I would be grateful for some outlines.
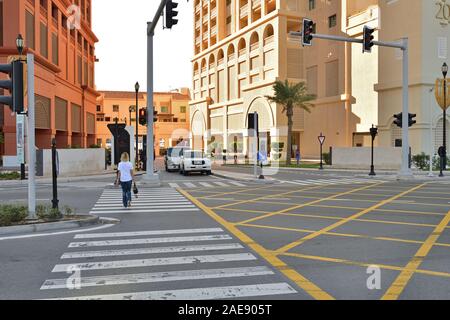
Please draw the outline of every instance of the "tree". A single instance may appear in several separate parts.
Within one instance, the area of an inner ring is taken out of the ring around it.
[[[276,81],[273,87],[274,92],[274,96],[265,96],[269,101],[274,102],[283,106],[283,113],[286,113],[288,120],[287,153],[286,162],[287,166],[291,164],[292,138],[293,116],[294,112],[294,108],[300,108],[310,113],[310,108],[314,106],[308,101],[316,100],[316,95],[308,94],[306,85],[303,81],[295,84],[290,84],[288,80],[283,81]]]

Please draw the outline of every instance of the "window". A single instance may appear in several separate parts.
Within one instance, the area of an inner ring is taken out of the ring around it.
[[[97,139],[97,146],[102,146],[102,139],[100,138],[101,139]]]
[[[78,56],[77,59],[77,71],[78,75],[77,80],[79,85],[80,84],[81,86],[82,82],[82,60],[81,56]]]
[[[180,113],[186,113],[186,107],[185,106],[181,106],[180,109]]]
[[[315,9],[316,5],[315,0],[309,0],[309,9],[310,11],[314,9]]]
[[[102,122],[106,120],[105,119],[104,116],[97,116],[97,120],[98,122]]]
[[[97,112],[100,112],[101,110],[101,106],[99,105],[98,104],[96,108]]]
[[[186,119],[180,119],[180,122],[185,123],[186,121]]]
[[[46,58],[48,58],[48,41],[47,37],[48,29],[46,25],[41,22],[40,25],[40,53]]]
[[[166,106],[161,106],[161,113],[168,113],[168,107]]]
[[[173,118],[173,122],[177,123],[178,122],[178,118]]]
[[[34,28],[35,23],[35,19],[33,14],[28,11],[26,11],[26,42],[27,46],[33,49],[34,51],[35,47],[35,26]]]
[[[331,16],[328,18],[329,22],[329,28],[332,28],[336,26],[337,22],[337,18],[336,14],[332,16]]]
[[[52,34],[52,60],[53,64],[58,65],[59,63],[59,57],[58,42],[58,38],[57,34],[53,33]]]
[[[113,112],[119,112],[119,105],[113,105]]]
[[[111,118],[109,117],[105,117],[105,121],[107,122],[111,122]]]

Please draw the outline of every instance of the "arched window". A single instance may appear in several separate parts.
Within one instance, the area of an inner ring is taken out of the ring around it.
[[[218,65],[219,65],[223,64],[224,60],[224,53],[222,49],[220,49],[218,53]]]
[[[258,49],[259,43],[259,36],[257,32],[255,32],[251,35],[250,42],[250,50],[253,51]]]
[[[266,45],[272,42],[273,42],[274,36],[274,30],[272,25],[270,24],[265,28],[263,37],[264,39],[264,45]]]
[[[231,43],[228,47],[227,53],[228,59],[228,60],[232,60],[234,58],[235,50],[233,43],[232,45]]]
[[[201,71],[202,73],[206,71],[206,59],[203,59],[201,63]]]
[[[213,54],[211,54],[209,58],[209,69],[211,69],[215,67],[215,58]]]
[[[194,65],[194,76],[196,76],[199,72],[199,67],[198,62],[195,62]]]
[[[239,56],[245,55],[246,43],[245,39],[243,38],[241,38],[238,44],[238,50]]]

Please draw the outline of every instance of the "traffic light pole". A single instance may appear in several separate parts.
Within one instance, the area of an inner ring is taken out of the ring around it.
[[[156,186],[160,186],[161,182],[160,181],[159,175],[154,173],[154,154],[153,123],[154,125],[153,116],[154,112],[153,101],[153,47],[154,31],[159,20],[168,1],[169,0],[161,0],[161,2],[152,21],[148,22],[147,31],[147,151],[146,149],[147,157],[146,161],[147,163],[146,174],[143,176],[142,183],[147,185]]]
[[[34,68],[34,54],[27,54],[27,69],[28,67],[27,77],[28,113],[28,156],[29,160],[28,165],[28,207],[29,219],[36,219],[36,201],[35,178],[36,157],[35,142],[35,109]]]
[[[403,109],[402,140],[402,160],[401,169],[399,173],[399,177],[407,178],[413,176],[410,168],[408,159],[409,155],[409,140],[408,129],[409,111],[408,113],[409,105],[409,64],[408,66],[409,61],[408,38],[404,38],[397,42],[390,42],[372,41],[373,44],[379,46],[401,49],[403,53],[403,69],[402,73],[403,81],[402,90],[403,102],[402,111]],[[346,37],[329,35],[319,34],[311,34],[312,39],[323,39],[328,40],[363,44],[364,43],[363,39],[357,39]],[[303,32],[290,32],[290,35],[303,37]]]

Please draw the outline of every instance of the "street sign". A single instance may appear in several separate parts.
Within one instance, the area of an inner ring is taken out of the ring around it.
[[[25,151],[24,153],[25,145],[24,137],[25,125],[25,115],[18,114],[16,117],[16,134],[17,154],[17,160],[20,164],[25,163]]]
[[[444,79],[437,79],[435,85],[435,94],[436,100],[439,106],[444,110],[446,110],[449,106],[450,108],[450,78],[447,78],[446,81],[447,88],[446,91],[446,103],[444,103]]]
[[[321,145],[323,145],[326,137],[321,134],[318,138]]]

